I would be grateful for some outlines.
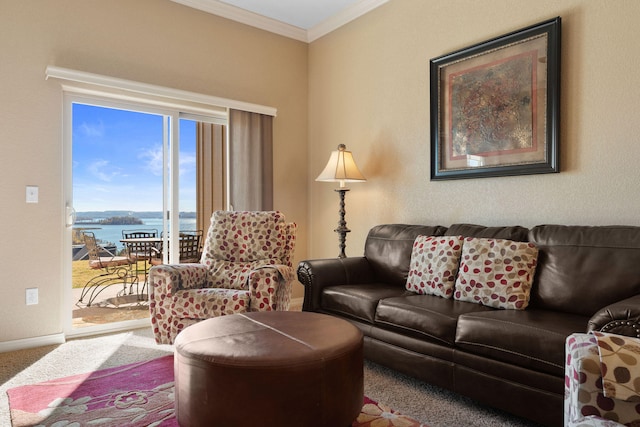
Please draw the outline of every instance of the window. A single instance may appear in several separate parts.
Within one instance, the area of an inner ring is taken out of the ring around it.
[[[71,284],[71,231],[73,223],[73,182],[72,129],[73,105],[90,105],[159,117],[161,122],[162,146],[161,166],[162,170],[162,210],[170,214],[163,219],[163,229],[179,229],[180,212],[191,191],[180,186],[180,175],[171,171],[180,171],[180,160],[196,161],[196,194],[197,227],[206,230],[209,223],[210,212],[214,209],[242,209],[253,207],[245,201],[234,203],[234,199],[243,192],[253,192],[271,188],[271,143],[269,138],[266,153],[260,156],[267,170],[256,175],[249,165],[256,164],[240,149],[233,153],[235,164],[229,160],[231,146],[247,146],[253,149],[258,148],[263,151],[261,135],[264,131],[250,131],[251,127],[231,133],[229,117],[233,110],[248,112],[267,117],[269,134],[271,130],[271,118],[277,114],[274,108],[138,82],[57,67],[49,66],[46,70],[46,78],[61,82],[64,96],[63,157],[65,225],[69,236],[65,244],[64,253],[69,262],[65,262],[64,283]],[[195,156],[180,152],[180,142],[186,138],[180,131],[189,128],[196,135]],[[270,208],[268,197],[261,197],[259,208]],[[249,144],[239,144],[240,139],[252,136],[259,137]],[[178,254],[177,239],[175,245],[171,244],[169,254]],[[66,299],[71,307],[70,286],[66,285]],[[70,316],[64,331],[72,333]],[[242,186],[232,186],[234,179]]]
[[[170,230],[205,230],[212,211],[227,207],[226,188],[226,118],[191,114],[150,106],[141,102],[123,102],[95,96],[77,95],[68,92],[65,97],[72,132],[70,140],[71,191],[67,196],[68,203],[87,217],[87,212],[112,212],[111,216],[123,217],[129,215],[149,226],[153,225],[168,237]],[[167,253],[165,262],[176,259],[171,248]]]

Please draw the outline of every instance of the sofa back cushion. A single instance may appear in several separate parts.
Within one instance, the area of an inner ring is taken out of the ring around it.
[[[530,306],[590,316],[605,306],[640,293],[640,227],[624,226],[600,226],[596,227],[582,226],[542,225],[532,228],[529,234],[529,240],[539,248],[538,265],[531,294]]]
[[[440,226],[431,226],[396,224],[384,224],[373,227],[369,232],[365,244],[364,256],[367,258],[378,281],[404,287],[406,283],[409,270],[413,244],[418,235],[434,236],[442,236],[447,228]]]
[[[448,236],[457,236],[483,238],[503,239],[520,242],[524,242],[528,241],[528,235],[529,231],[527,228],[520,226],[502,226],[488,227],[480,225],[461,223],[463,224],[452,224],[444,234]]]

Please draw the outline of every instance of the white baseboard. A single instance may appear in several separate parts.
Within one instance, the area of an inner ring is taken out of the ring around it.
[[[65,343],[65,337],[64,333],[50,335],[37,337],[10,341],[0,342],[0,353],[19,350],[51,345],[56,345]]]
[[[93,335],[97,333],[105,333],[148,326],[148,318],[141,321],[137,321],[121,322],[117,328],[102,328],[96,329],[88,327],[83,330],[73,332],[67,335],[63,333],[11,341],[0,342],[0,353],[39,347],[44,346],[62,344],[66,342],[66,337],[72,338],[76,338],[89,335]],[[290,308],[301,311],[304,299],[302,296],[297,298],[292,298],[290,304]]]

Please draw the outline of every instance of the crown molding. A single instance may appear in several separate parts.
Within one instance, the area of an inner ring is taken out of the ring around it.
[[[358,18],[388,2],[390,0],[360,0],[347,8],[324,21],[311,28],[307,32],[307,41],[312,42]]]
[[[390,0],[361,0],[328,19],[308,30],[301,28],[245,10],[217,0],[171,0],[171,1],[196,9],[280,35],[303,42],[309,43],[331,32],[387,2]]]
[[[301,28],[278,21],[225,3],[217,0],[171,0],[171,1],[228,19],[300,41],[307,42],[307,31]]]

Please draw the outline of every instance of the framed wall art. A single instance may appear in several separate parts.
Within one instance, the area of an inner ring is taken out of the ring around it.
[[[431,113],[431,180],[521,175],[559,172],[560,48],[560,31],[561,17],[554,19],[430,60]]]

